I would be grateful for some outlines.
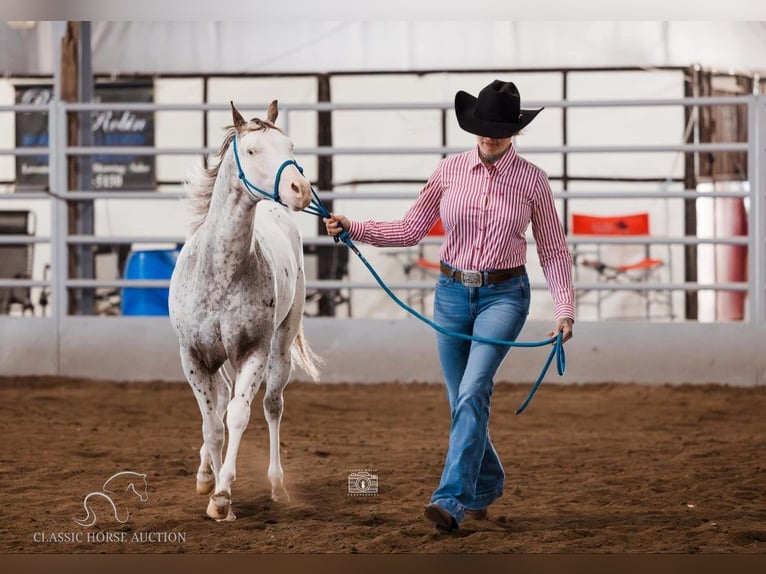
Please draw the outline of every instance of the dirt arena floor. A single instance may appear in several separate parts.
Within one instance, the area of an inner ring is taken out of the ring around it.
[[[466,518],[457,534],[439,534],[421,513],[439,477],[447,443],[449,419],[442,386],[421,384],[337,385],[293,384],[287,388],[281,441],[286,484],[293,499],[288,503],[272,503],[267,477],[268,433],[259,404],[243,441],[233,493],[236,522],[218,523],[205,517],[206,497],[195,494],[195,475],[201,438],[201,418],[187,384],[115,383],[53,379],[0,379],[0,487],[4,500],[0,521],[0,553],[761,553],[766,549],[766,387],[601,385],[544,384],[525,413],[514,415],[530,385],[497,384],[490,428],[507,473],[506,490],[484,522]],[[130,513],[127,523],[117,523],[104,498],[91,498],[98,522],[88,529],[73,522],[84,517],[83,498],[121,470],[147,473],[148,499],[143,503],[130,491],[120,494]],[[353,497],[348,495],[348,474],[370,468],[379,479],[377,496]]]

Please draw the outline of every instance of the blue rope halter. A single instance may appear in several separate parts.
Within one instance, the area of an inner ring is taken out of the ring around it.
[[[232,143],[233,152],[238,171],[238,177],[243,183],[246,190],[254,199],[258,200],[262,199],[262,196],[270,199],[284,206],[287,206],[281,199],[279,193],[279,185],[282,173],[287,166],[294,165],[303,176],[304,169],[293,159],[285,160],[278,169],[274,179],[273,193],[259,187],[248,180],[244,172],[239,156],[237,147],[236,136],[234,136]],[[312,185],[311,187],[312,197],[311,204],[301,211],[320,217],[330,217],[330,213],[322,203]],[[340,241],[336,236],[335,241]]]
[[[343,230],[340,234],[333,237],[336,243],[341,241],[355,253],[372,275],[379,285],[393,301],[403,309],[435,330],[445,335],[471,341],[511,347],[529,348],[553,345],[540,374],[521,406],[515,411],[517,415],[525,410],[542,382],[554,358],[556,362],[557,373],[562,377],[566,369],[566,360],[561,331],[554,337],[545,340],[533,342],[520,342],[480,337],[459,333],[445,329],[406,304],[390,289],[349,237],[347,230]],[[283,170],[289,165],[293,165],[303,174],[303,168],[293,159],[284,161],[278,169],[275,178],[273,192],[262,189],[248,180],[244,173],[238,154],[235,136],[232,144],[239,177],[249,194],[258,201],[262,198],[255,192],[285,206],[279,195],[279,184]],[[310,204],[302,211],[319,217],[330,218],[331,215],[311,185],[312,198]]]

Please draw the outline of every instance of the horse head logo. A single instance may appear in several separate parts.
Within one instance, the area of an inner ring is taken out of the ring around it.
[[[145,474],[129,471],[125,471],[114,474],[106,480],[101,491],[95,491],[86,495],[83,502],[83,506],[86,512],[86,518],[73,520],[82,527],[91,527],[96,523],[97,517],[89,502],[91,498],[97,497],[105,499],[112,508],[115,520],[120,523],[126,523],[129,517],[128,506],[124,506],[124,518],[121,518],[117,506],[118,501],[114,499],[126,492],[131,492],[137,496],[142,503],[148,500],[148,486]]]

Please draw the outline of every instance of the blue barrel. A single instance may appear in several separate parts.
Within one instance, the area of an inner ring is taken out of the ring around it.
[[[132,251],[127,260],[124,276],[127,279],[170,279],[173,272],[180,248],[170,250],[152,250]],[[121,311],[123,315],[158,316],[169,315],[168,305],[169,289],[165,288],[122,288]]]

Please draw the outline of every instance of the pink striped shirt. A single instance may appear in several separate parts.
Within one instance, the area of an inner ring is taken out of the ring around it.
[[[481,162],[477,146],[471,150],[441,161],[414,203],[401,220],[350,222],[349,234],[352,239],[380,247],[417,245],[441,216],[445,237],[440,250],[440,259],[456,269],[481,270],[505,269],[525,264],[527,248],[525,232],[531,222],[539,259],[554,302],[554,318],[570,317],[574,319],[574,291],[572,277],[572,258],[555,207],[547,175],[543,170],[518,155],[512,144],[507,153],[493,165],[488,167]]]

